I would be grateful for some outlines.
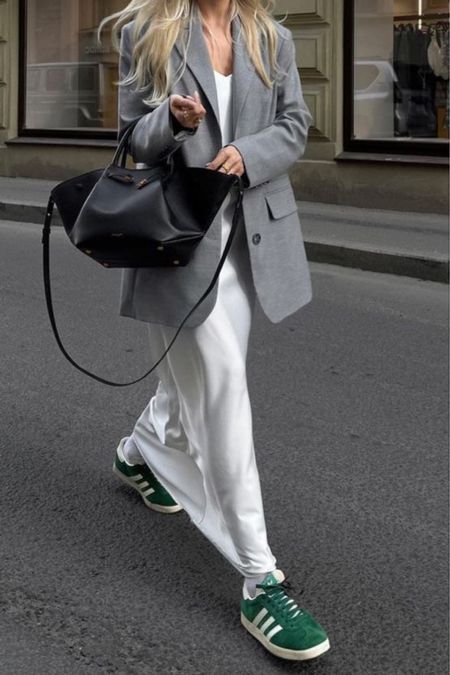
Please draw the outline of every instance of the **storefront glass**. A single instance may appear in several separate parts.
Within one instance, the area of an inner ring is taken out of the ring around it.
[[[88,128],[114,131],[117,127],[117,87],[113,83],[118,77],[118,55],[110,46],[110,23],[102,30],[102,44],[98,44],[96,33],[100,19],[124,8],[124,2],[119,0],[25,0],[25,60],[24,87],[25,91],[24,128],[30,130],[50,129],[69,132]]]
[[[359,140],[376,140],[405,142],[409,140],[436,143],[449,142],[449,3],[441,0],[355,0],[354,37],[354,117],[353,138]]]

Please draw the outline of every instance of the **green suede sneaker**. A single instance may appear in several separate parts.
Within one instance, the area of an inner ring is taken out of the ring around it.
[[[324,629],[306,610],[301,608],[286,594],[284,589],[292,588],[281,570],[278,569],[267,574],[262,583],[256,585],[256,594],[252,598],[244,587],[241,603],[241,621],[245,628],[273,654],[284,659],[295,660],[305,660],[317,657],[330,648],[329,640]]]
[[[183,509],[171,496],[167,490],[163,487],[147,464],[129,464],[125,459],[123,452],[123,446],[128,437],[126,437],[121,440],[117,449],[113,466],[113,473],[128,485],[132,487],[139,492],[146,506],[156,511],[166,513],[174,513]]]

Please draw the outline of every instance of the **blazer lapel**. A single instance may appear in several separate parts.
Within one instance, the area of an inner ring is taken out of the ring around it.
[[[249,56],[242,31],[242,25],[238,15],[232,20],[232,26],[233,48],[234,52],[233,59],[233,72],[231,88],[232,96],[232,117],[233,139],[236,139],[237,127],[241,111],[252,87],[255,82],[255,78],[259,77]]]
[[[201,21],[195,12],[192,17],[191,36],[186,55],[186,64],[196,79],[210,105],[214,115],[215,121],[220,131],[220,118],[215,77],[208,49],[203,33]],[[233,43],[233,72],[231,89],[232,93],[232,115],[233,137],[235,137],[240,112],[249,93],[255,73],[255,69],[248,54],[243,36],[240,31],[241,27],[240,19],[237,15],[232,21],[231,28]],[[181,34],[174,44],[181,58],[183,58],[182,38],[188,39],[189,25],[184,30],[185,35]]]

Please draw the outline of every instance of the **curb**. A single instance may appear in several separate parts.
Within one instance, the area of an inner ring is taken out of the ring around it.
[[[310,262],[325,263],[360,269],[366,271],[377,272],[417,278],[423,280],[449,284],[449,260],[443,257],[413,255],[399,251],[393,252],[361,247],[315,240],[304,234],[304,241],[307,257]],[[35,223],[43,226],[46,209],[46,205],[33,203],[23,203],[0,201],[0,219],[21,222]],[[52,226],[62,227],[62,222],[55,204],[52,220]]]
[[[308,260],[312,262],[326,263],[360,269],[366,271],[378,272],[403,276],[408,276],[423,280],[449,284],[449,261],[445,259],[423,257],[404,254],[387,253],[383,251],[369,250],[319,242],[308,241],[305,237],[305,248]]]

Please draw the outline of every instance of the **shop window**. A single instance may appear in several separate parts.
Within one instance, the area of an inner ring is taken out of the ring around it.
[[[21,0],[21,20],[22,70],[21,133],[35,135],[81,135],[98,131],[115,137],[117,126],[117,86],[112,83],[118,78],[118,56],[110,42],[110,23],[102,30],[102,44],[97,43],[97,28],[102,18],[123,9],[124,3],[120,0],[73,0],[69,3],[64,0]]]
[[[422,147],[423,153],[440,154],[448,147],[449,131],[449,9],[448,2],[440,0],[354,0],[352,22],[353,35],[352,46],[352,107],[349,149],[363,149],[365,145],[357,145],[371,142],[370,149],[375,151],[377,144],[393,151],[408,152],[408,144],[416,153]]]

